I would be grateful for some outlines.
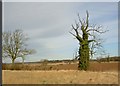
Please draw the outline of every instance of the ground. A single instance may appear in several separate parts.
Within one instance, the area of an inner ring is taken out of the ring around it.
[[[96,72],[86,71],[69,70],[62,70],[56,71],[58,70],[42,71],[34,71],[36,70],[28,71],[19,71],[13,70],[15,71],[7,70],[3,70],[3,75],[2,73],[3,80],[3,84],[118,84],[118,73],[116,72]]]
[[[3,84],[118,84],[118,63],[116,62],[112,62],[110,63],[91,63],[90,69],[87,71],[78,71],[77,68],[77,64],[68,63],[52,64],[43,65],[36,63],[38,64],[26,64],[28,69],[26,70],[2,70],[2,80]],[[22,68],[24,69],[23,65]],[[30,69],[28,68],[29,66],[30,68]],[[40,68],[43,67],[42,69]],[[52,68],[49,68],[50,67]]]

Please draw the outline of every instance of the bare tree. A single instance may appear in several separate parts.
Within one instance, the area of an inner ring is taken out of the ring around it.
[[[2,57],[6,58],[7,57],[11,59],[13,64],[14,64],[15,59],[19,57],[21,57],[23,60],[24,63],[24,59],[26,55],[33,54],[34,53],[33,50],[25,48],[27,47],[26,43],[25,42],[29,39],[24,35],[23,31],[18,29],[18,30],[13,31],[15,32],[6,32],[2,33]]]
[[[87,16],[86,14],[86,19],[82,19],[82,21],[79,15],[78,13],[78,17],[79,21],[77,22],[75,22],[75,26],[73,25],[72,24],[72,29],[73,29],[75,33],[69,32],[79,41],[79,45],[80,45],[78,53],[79,53],[79,60],[78,69],[83,70],[87,70],[89,66],[90,53],[92,56],[94,52],[92,52],[93,50],[90,50],[90,43],[95,42],[93,43],[97,43],[97,45],[99,45],[98,41],[94,38],[95,35],[91,33],[93,32],[97,34],[97,33],[100,34],[107,32],[102,30],[102,26],[96,26],[98,25],[91,26],[89,23],[89,14],[87,10],[86,12]],[[94,49],[94,45],[93,48]]]
[[[106,53],[103,46],[104,41],[101,37],[100,39],[100,35],[96,34],[95,35],[95,31],[92,31],[91,35],[92,37],[91,38],[95,40],[96,41],[94,41],[89,44],[90,50],[90,54],[91,60],[94,56],[95,55],[105,55]]]

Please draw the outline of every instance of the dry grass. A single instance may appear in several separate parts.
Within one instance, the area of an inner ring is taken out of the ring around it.
[[[46,63],[48,64],[44,63],[28,63],[30,64],[26,63],[24,65],[22,64],[15,64],[13,67],[12,64],[2,64],[2,69],[5,70],[78,70],[78,63],[69,63],[71,64],[67,63]],[[90,62],[90,66],[88,70],[91,71],[103,71],[101,72],[110,71],[118,71],[118,62],[108,62],[110,63],[106,62],[100,62],[102,63],[94,62]]]
[[[42,71],[34,71],[36,70],[28,71],[23,70],[19,71],[13,70],[14,71],[8,70],[3,70],[2,73],[3,71],[2,75],[3,79],[2,80],[3,84],[118,84],[118,73],[117,71],[111,72],[94,72],[86,71],[88,72],[84,71],[70,70],[62,70],[56,71],[58,70]]]

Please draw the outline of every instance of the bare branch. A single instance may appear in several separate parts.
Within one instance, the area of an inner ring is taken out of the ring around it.
[[[94,41],[96,40],[88,40],[89,43]]]
[[[71,34],[77,38],[80,42],[83,41],[81,35],[80,37],[78,30],[79,26],[76,22],[76,28],[72,25],[73,30],[75,31],[76,35],[70,32]]]
[[[102,26],[97,26],[99,27],[95,26],[91,29],[87,30],[87,32],[94,31],[101,34],[107,32],[108,30],[103,31],[102,28]]]
[[[75,37],[81,42],[83,41],[82,39],[78,34],[78,36],[73,34],[72,32],[68,32],[71,34]]]
[[[89,19],[89,14],[87,10],[86,12],[87,16],[86,19],[86,27],[85,29],[86,31],[89,25],[89,21],[88,17]]]
[[[79,14],[78,12],[78,17],[79,21],[81,24],[82,26],[83,24],[83,23],[81,19],[80,18]]]
[[[71,34],[76,37],[77,36],[72,33],[73,32],[68,32]]]

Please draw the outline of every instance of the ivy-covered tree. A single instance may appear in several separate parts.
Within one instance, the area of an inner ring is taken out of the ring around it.
[[[96,26],[98,25],[91,26],[89,23],[89,14],[87,10],[86,12],[86,19],[81,20],[80,16],[79,15],[78,13],[78,22],[75,22],[75,26],[73,25],[72,24],[72,29],[73,29],[75,33],[70,32],[79,42],[79,49],[78,54],[79,52],[78,61],[79,59],[78,69],[83,70],[87,70],[89,66],[90,55],[94,54],[90,47],[90,44],[94,42],[94,44],[95,42],[97,47],[100,43],[99,44],[98,40],[95,39],[95,35],[91,33],[93,33],[93,32],[97,34],[97,33],[101,34],[107,32],[102,30],[102,26]]]

